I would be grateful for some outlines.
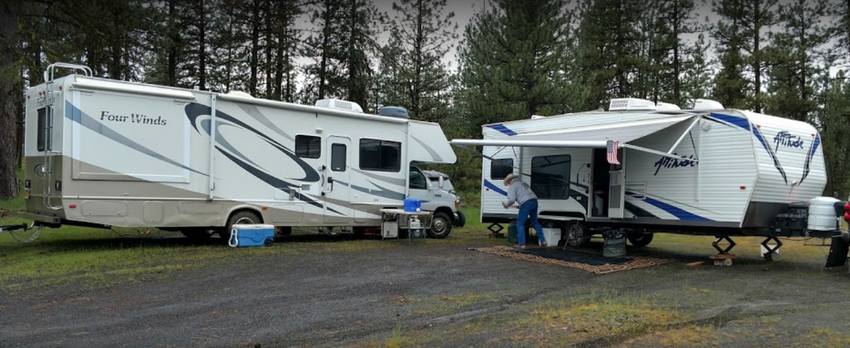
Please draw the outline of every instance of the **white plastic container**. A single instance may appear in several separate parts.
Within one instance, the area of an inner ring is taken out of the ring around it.
[[[542,229],[545,239],[549,246],[557,246],[561,238],[561,228],[544,228]]]
[[[840,200],[830,197],[817,197],[810,200],[808,211],[808,219],[807,226],[808,230],[817,231],[831,231],[836,229],[838,216],[836,214],[835,208],[835,203],[840,202]]]

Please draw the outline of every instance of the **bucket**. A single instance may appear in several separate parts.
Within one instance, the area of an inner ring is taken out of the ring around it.
[[[626,236],[624,232],[619,231],[607,233],[604,241],[603,252],[603,256],[608,257],[621,257],[626,255]]]
[[[404,205],[403,207],[404,211],[409,212],[416,212],[421,211],[421,201],[420,199],[410,198],[406,198],[404,201]]]
[[[507,240],[510,243],[518,243],[516,220],[512,220],[508,225]]]

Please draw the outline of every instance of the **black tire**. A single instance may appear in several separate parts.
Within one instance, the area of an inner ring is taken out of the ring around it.
[[[643,247],[649,245],[653,239],[654,234],[650,233],[642,233],[636,232],[638,233],[628,233],[627,238],[631,245],[637,247]]]
[[[277,233],[283,236],[289,236],[292,234],[293,228],[290,226],[281,226],[277,228]]]
[[[259,216],[255,213],[250,211],[239,211],[231,216],[228,220],[227,224],[224,230],[219,231],[219,235],[222,240],[225,244],[229,243],[231,235],[231,231],[234,225],[241,224],[258,224],[263,223]]]
[[[452,227],[452,221],[450,217],[445,213],[441,212],[437,212],[433,214],[433,219],[431,223],[431,228],[427,231],[427,235],[431,238],[441,239],[445,238],[450,234]]]
[[[264,246],[268,246],[267,247],[272,245],[273,243],[273,239],[271,238],[266,238],[264,241]]]
[[[457,210],[457,213],[458,217],[454,223],[454,226],[459,227],[464,227],[466,222],[466,218],[464,213],[460,210]]]
[[[210,239],[215,234],[214,230],[210,229],[200,228],[188,228],[186,229],[181,229],[180,232],[188,239],[192,241],[205,241]]]
[[[567,224],[565,228],[564,235],[565,236],[567,245],[574,247],[583,247],[588,245],[592,236],[586,233],[586,230],[583,222],[579,221],[575,221]]]

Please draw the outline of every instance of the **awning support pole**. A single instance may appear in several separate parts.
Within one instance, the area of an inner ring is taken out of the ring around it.
[[[701,118],[701,116],[697,116],[696,118],[691,124],[683,133],[670,149],[667,153],[672,153],[672,152],[690,132],[693,128],[699,121]]]
[[[628,148],[649,153],[671,158],[678,159],[686,159],[686,158],[695,162],[699,161],[696,159],[692,159],[686,156],[675,155],[673,154],[667,153],[660,151],[642,147],[629,144],[622,144],[621,147]]]

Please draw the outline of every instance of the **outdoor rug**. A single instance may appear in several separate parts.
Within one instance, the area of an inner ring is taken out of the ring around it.
[[[524,250],[506,246],[496,246],[492,247],[470,248],[470,250],[516,259],[534,262],[565,266],[580,269],[600,275],[633,269],[647,267],[669,263],[676,260],[633,256],[629,257],[606,257],[600,254],[579,251],[569,248],[565,251],[561,248],[530,248]]]

